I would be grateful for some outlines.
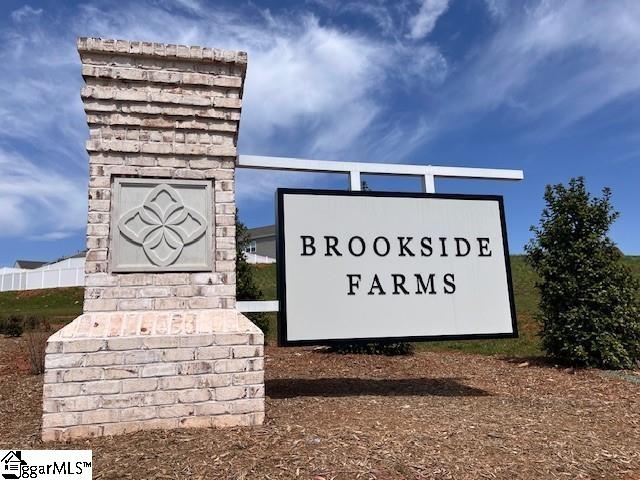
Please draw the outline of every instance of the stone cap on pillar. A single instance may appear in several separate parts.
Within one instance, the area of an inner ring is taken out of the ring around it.
[[[77,49],[81,52],[96,52],[145,56],[153,56],[188,60],[193,61],[201,61],[231,63],[247,65],[247,53],[243,51],[223,50],[223,49],[152,42],[122,40],[91,37],[78,37],[77,42]]]

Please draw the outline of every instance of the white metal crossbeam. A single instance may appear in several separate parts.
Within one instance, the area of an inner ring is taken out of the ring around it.
[[[360,190],[360,174],[367,174],[419,176],[423,178],[423,189],[430,194],[435,191],[434,184],[434,177],[478,179],[513,180],[522,180],[524,176],[523,170],[478,168],[423,165],[412,165],[384,163],[349,162],[302,159],[294,158],[244,155],[238,155],[237,167],[242,168],[267,169],[291,171],[311,171],[329,173],[345,173],[350,175],[350,184],[351,190]]]
[[[518,181],[524,178],[523,170],[456,167],[425,165],[413,165],[382,163],[348,162],[304,159],[281,157],[238,155],[237,168],[267,169],[289,171],[310,171],[326,173],[344,173],[349,175],[351,191],[361,191],[361,174],[397,175],[421,177],[423,190],[427,193],[435,193],[435,177]],[[278,312],[278,301],[237,301],[237,309],[242,312]]]
[[[279,308],[279,303],[276,299],[275,301],[237,301],[236,306],[237,310],[244,313],[259,312],[278,312]]]

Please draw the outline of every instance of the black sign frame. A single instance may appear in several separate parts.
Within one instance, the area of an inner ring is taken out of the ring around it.
[[[328,346],[336,346],[348,344],[364,344],[374,342],[383,343],[461,340],[498,339],[518,338],[517,320],[507,234],[503,196],[499,195],[425,193],[417,192],[356,191],[290,188],[277,188],[276,193],[276,247],[277,291],[279,307],[277,325],[278,346],[287,347],[323,345]],[[512,332],[450,335],[411,336],[393,337],[365,337],[336,339],[288,340],[287,335],[286,280],[285,240],[284,231],[285,220],[284,207],[284,195],[358,196],[372,197],[407,198],[426,198],[494,201],[498,202],[504,253],[504,257],[511,317]]]

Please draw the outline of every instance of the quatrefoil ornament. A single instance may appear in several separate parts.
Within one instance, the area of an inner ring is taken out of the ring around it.
[[[185,205],[183,200],[179,193],[168,184],[160,184],[150,191],[141,205],[129,210],[122,215],[118,223],[118,229],[125,237],[135,244],[141,246],[145,254],[151,263],[160,267],[170,266],[179,258],[185,246],[195,242],[204,235],[207,229],[207,221],[201,214]]]

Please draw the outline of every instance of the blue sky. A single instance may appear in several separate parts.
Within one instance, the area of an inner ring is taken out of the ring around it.
[[[443,192],[504,194],[511,250],[520,253],[541,213],[543,186],[584,174],[593,193],[608,185],[621,216],[611,234],[625,253],[640,255],[640,1],[607,1],[407,0],[394,2],[318,0],[275,2],[209,2],[202,0],[91,1],[81,2],[3,0],[0,10],[0,265],[11,265],[16,258],[51,259],[83,249],[86,214],[87,155],[83,147],[88,134],[79,94],[82,82],[75,44],[76,36],[96,36],[211,46],[248,51],[249,61],[239,141],[239,153],[350,161],[365,161],[525,169],[524,182],[437,180],[436,189]],[[275,187],[346,188],[347,179],[338,175],[286,173],[242,170],[238,174],[238,202],[242,219],[250,226],[273,223]],[[398,190],[418,189],[418,181],[374,177],[366,179],[375,189]]]

